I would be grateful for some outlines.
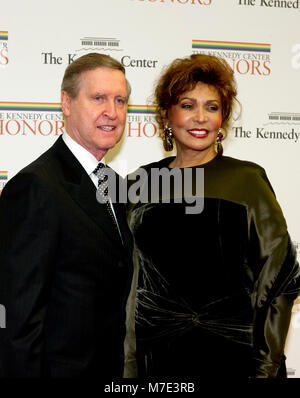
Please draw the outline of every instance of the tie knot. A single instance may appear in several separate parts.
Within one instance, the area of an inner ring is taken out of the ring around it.
[[[96,176],[98,172],[98,171],[106,167],[104,164],[105,163],[100,162],[97,166],[93,172]]]
[[[99,163],[96,168],[93,172],[96,176],[98,179],[98,187],[99,187],[105,183],[105,186],[103,186],[103,189],[106,193],[105,195],[107,195],[107,185],[108,176],[105,172],[104,169],[106,168],[105,164],[101,163]]]

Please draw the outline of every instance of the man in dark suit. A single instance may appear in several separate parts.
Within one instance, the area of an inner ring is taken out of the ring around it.
[[[132,264],[131,260],[132,240],[126,221],[124,204],[110,203],[111,215],[107,209],[107,205],[96,201],[98,178],[94,171],[108,150],[120,140],[124,131],[130,86],[125,77],[124,67],[116,60],[104,54],[90,53],[77,59],[66,68],[62,84],[61,100],[65,121],[65,132],[57,140],[52,147],[8,182],[2,193],[0,201],[0,302],[6,309],[6,328],[0,329],[0,366],[2,377],[89,377],[122,376],[124,355],[123,350],[125,331],[125,308],[132,276]]]

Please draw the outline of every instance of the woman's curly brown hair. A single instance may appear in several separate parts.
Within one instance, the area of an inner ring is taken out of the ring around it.
[[[232,114],[234,100],[238,102],[236,98],[237,94],[236,85],[233,72],[227,62],[223,59],[215,56],[203,54],[194,54],[188,57],[176,59],[164,70],[157,83],[154,93],[154,104],[156,107],[156,120],[161,130],[164,128],[164,116],[171,106],[178,103],[180,95],[187,91],[193,90],[199,81],[214,87],[218,92],[220,96],[222,108],[222,128],[226,131],[229,125]]]

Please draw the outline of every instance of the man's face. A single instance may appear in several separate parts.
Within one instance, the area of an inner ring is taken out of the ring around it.
[[[125,127],[127,107],[127,101],[126,80],[124,75],[121,71],[105,67],[100,67],[93,70],[83,72],[80,77],[77,96],[73,99],[63,90],[61,100],[63,112],[66,118],[66,131],[75,141],[85,148],[100,161],[106,152],[117,144],[121,138]]]

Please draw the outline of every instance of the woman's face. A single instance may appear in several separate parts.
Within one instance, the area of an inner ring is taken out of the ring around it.
[[[220,128],[222,123],[222,107],[220,95],[214,87],[201,82],[198,82],[193,90],[184,93],[180,95],[178,103],[170,107],[167,114],[167,118],[169,126],[173,131],[178,151],[191,150],[198,151],[204,151],[210,154],[215,155],[214,145]]]

